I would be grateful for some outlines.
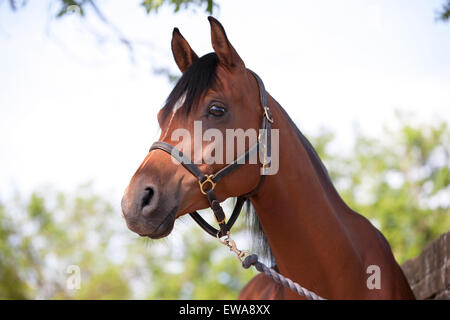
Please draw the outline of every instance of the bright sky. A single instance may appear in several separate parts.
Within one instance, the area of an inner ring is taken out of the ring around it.
[[[151,68],[168,67],[177,73],[170,50],[172,27],[178,27],[199,56],[211,52],[209,24],[202,10],[173,14],[171,9],[162,9],[158,15],[146,15],[139,1],[101,1],[103,12],[127,37],[141,41],[136,47],[136,63],[131,63],[126,49],[118,43],[107,41],[99,44],[76,15],[60,21],[49,21],[47,1],[30,1],[25,9],[13,14],[4,0],[0,6],[0,200],[15,190],[29,192],[50,185],[59,190],[72,190],[80,184],[93,179],[97,189],[119,202],[123,191],[154,140],[158,138],[156,115],[172,87],[164,76],[154,76]],[[375,134],[391,119],[395,108],[411,111],[420,119],[440,118],[450,122],[450,25],[436,21],[436,11],[442,7],[442,0],[312,1],[232,1],[219,1],[220,9],[215,15],[223,24],[230,40],[248,66],[262,77],[268,90],[282,105],[305,133],[316,133],[322,126],[337,133],[336,148],[345,148],[349,143],[355,123],[368,132]],[[87,25],[94,30],[106,31],[93,15],[87,15]]]

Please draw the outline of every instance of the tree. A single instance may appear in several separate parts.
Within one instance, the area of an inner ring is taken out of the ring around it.
[[[60,19],[72,15],[78,15],[81,19],[85,18],[88,12],[93,14],[103,25],[107,27],[118,42],[125,46],[128,50],[131,60],[134,61],[134,53],[136,42],[124,33],[114,24],[112,20],[105,15],[97,0],[49,0],[49,3],[56,5],[56,10],[51,11],[50,16]],[[156,14],[161,7],[166,6],[171,7],[174,13],[184,10],[200,8],[211,15],[218,6],[217,2],[213,0],[144,0],[139,3],[147,14]],[[12,11],[15,12],[26,6],[28,2],[27,0],[20,1],[16,0],[8,0],[9,6]],[[97,37],[100,43],[106,39],[98,32],[94,29],[91,29],[92,34]],[[167,70],[161,69],[154,72],[170,75]],[[49,5],[50,10],[54,7]]]
[[[439,14],[439,19],[441,19],[443,21],[448,21],[450,18],[450,0],[446,0],[446,1],[443,5],[442,10]]]
[[[344,199],[353,209],[369,218],[382,232],[388,240],[398,261],[402,262],[419,254],[425,245],[450,229],[450,147],[450,131],[446,123],[410,125],[414,120],[402,114],[397,114],[398,129],[385,128],[383,136],[374,138],[359,132],[351,154],[345,155],[325,154],[333,140],[333,135],[327,132],[312,140],[318,145],[319,153],[329,169],[331,175]]]
[[[10,240],[17,232],[5,212],[4,206],[0,205],[0,299],[25,299],[26,297],[25,293],[27,285],[25,280],[20,277],[17,267],[19,264],[18,250],[20,250],[19,246],[13,244]]]
[[[225,247],[203,234],[194,224],[179,231],[175,230],[171,238],[178,238],[176,246],[170,241],[153,241],[139,237],[127,229],[118,209],[114,209],[109,202],[93,192],[91,184],[87,184],[78,188],[74,193],[69,195],[49,190],[31,194],[27,200],[18,197],[6,206],[0,206],[0,299],[130,299],[134,298],[167,299],[235,299],[243,285],[256,273],[251,270],[243,270],[234,256]],[[80,289],[76,290],[67,286],[69,275],[67,271],[69,266],[77,266],[81,272]],[[235,233],[239,236],[239,223]]]
[[[244,270],[233,254],[197,227],[189,218],[178,220],[169,239],[153,241],[139,237],[127,229],[118,209],[107,200],[93,191],[92,185],[87,184],[68,194],[45,189],[23,198],[18,196],[0,203],[0,299],[132,299],[235,299],[245,284],[257,273],[254,269]],[[344,200],[354,209],[371,220],[386,236],[399,263],[417,255],[425,245],[450,228],[450,131],[445,121],[433,124],[415,123],[413,119],[398,115],[398,126],[385,129],[383,134],[375,139],[358,130],[352,151],[337,154],[329,150],[334,140],[333,132],[324,131],[310,138],[313,144],[328,168],[331,176]],[[78,266],[81,272],[81,286],[78,291],[67,287],[67,268],[73,265]],[[249,249],[243,240],[244,228],[243,219],[239,219],[232,232],[241,249]]]

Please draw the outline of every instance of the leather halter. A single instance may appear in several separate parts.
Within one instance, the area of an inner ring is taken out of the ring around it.
[[[263,110],[262,129],[258,137],[258,142],[251,146],[247,152],[214,174],[206,175],[196,165],[192,163],[191,159],[170,144],[160,141],[155,142],[151,147],[149,152],[156,149],[162,150],[168,153],[187,169],[193,175],[198,179],[201,193],[206,196],[219,226],[219,230],[213,227],[200,216],[197,211],[190,213],[191,216],[206,232],[215,237],[222,237],[227,235],[240,214],[243,205],[247,199],[255,195],[264,182],[270,162],[271,150],[271,144],[270,131],[273,120],[269,107],[267,105],[267,94],[263,82],[257,74],[249,70],[256,80],[258,85],[259,91],[260,103]],[[214,192],[215,185],[223,178],[238,168],[248,160],[250,156],[257,151],[262,152],[263,157],[260,180],[257,186],[251,191],[243,195],[238,196],[236,203],[228,222],[226,222],[226,216]]]

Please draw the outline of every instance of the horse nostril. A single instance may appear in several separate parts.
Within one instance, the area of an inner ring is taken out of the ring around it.
[[[142,200],[141,204],[141,208],[144,208],[150,204],[152,199],[154,195],[154,189],[151,187],[147,187],[146,189],[145,187],[145,192],[143,197]]]

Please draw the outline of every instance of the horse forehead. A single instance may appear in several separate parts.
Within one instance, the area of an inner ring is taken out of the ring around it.
[[[221,95],[229,101],[237,103],[242,102],[250,96],[251,88],[249,88],[248,84],[241,79],[230,79],[221,85],[220,89],[216,89],[215,94]]]
[[[231,71],[224,67],[219,64],[216,71],[216,75],[221,87],[227,90],[231,90],[242,87],[248,85],[246,72],[242,72],[237,70]]]

